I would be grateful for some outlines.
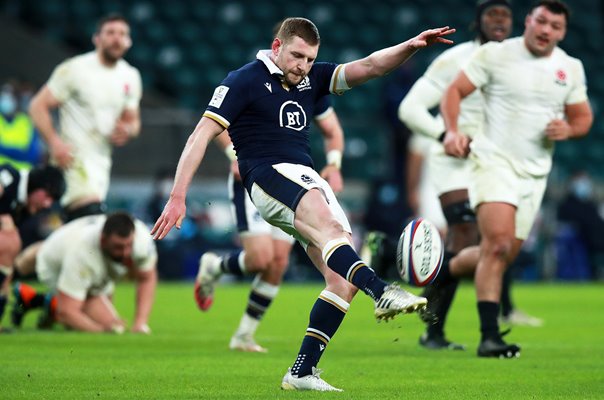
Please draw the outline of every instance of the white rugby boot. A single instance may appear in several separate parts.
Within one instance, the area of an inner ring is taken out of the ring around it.
[[[312,374],[301,377],[298,377],[291,374],[291,368],[289,368],[282,381],[281,386],[282,390],[295,390],[300,391],[304,390],[325,391],[329,391],[342,392],[343,390],[332,386],[322,379],[320,377],[322,370],[312,367]]]
[[[427,306],[427,298],[416,296],[404,290],[397,285],[391,284],[386,287],[384,292],[378,301],[376,301],[374,315],[378,321],[383,320],[387,321],[400,313],[424,312]]]
[[[198,306],[201,311],[207,311],[211,306],[213,302],[213,295],[216,283],[222,274],[220,267],[220,257],[211,252],[206,252],[201,257],[199,263],[199,268],[194,287],[194,296]]]
[[[234,334],[230,340],[229,347],[230,351],[231,350],[246,352],[250,352],[267,353],[268,349],[265,348],[256,343],[254,339],[251,335],[240,335]]]

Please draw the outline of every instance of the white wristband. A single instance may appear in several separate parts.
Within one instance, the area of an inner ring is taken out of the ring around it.
[[[225,154],[230,161],[236,161],[237,159],[236,153],[234,149],[234,145],[232,144],[231,144],[225,148],[224,151]]]
[[[328,166],[329,165],[333,165],[337,168],[339,169],[341,168],[342,156],[342,152],[339,150],[334,149],[329,151],[326,156]]]

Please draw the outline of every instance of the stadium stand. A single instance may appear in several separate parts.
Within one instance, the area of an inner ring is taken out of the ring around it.
[[[173,98],[179,106],[198,112],[204,108],[216,84],[232,69],[253,58],[256,49],[266,48],[270,40],[270,29],[277,20],[290,15],[301,15],[313,19],[321,30],[323,43],[318,59],[342,62],[364,55],[385,44],[395,43],[428,26],[450,25],[458,28],[457,42],[472,37],[467,28],[468,15],[473,15],[473,1],[447,0],[436,3],[425,0],[406,2],[387,0],[377,3],[371,0],[333,1],[308,0],[287,4],[267,0],[218,2],[187,0],[175,0],[167,4],[159,0],[104,1],[80,0],[12,1],[6,1],[5,10],[47,38],[72,46],[78,50],[90,48],[90,37],[94,29],[94,23],[99,16],[110,11],[121,12],[131,20],[134,44],[127,58],[141,69],[145,89],[156,89]],[[387,80],[367,84],[336,100],[336,106],[348,136],[364,142],[366,150],[344,164],[347,176],[372,179],[384,170],[384,156],[387,140],[374,140],[379,132],[389,129],[383,120],[383,85],[389,84]],[[603,32],[601,3],[588,0],[572,1],[573,19],[567,38],[561,47],[583,60],[588,75],[591,99],[597,116],[604,90],[604,79],[590,79],[603,63],[598,57],[603,47],[598,34]],[[602,177],[604,172],[595,166],[604,154],[603,123],[597,119],[590,137],[581,141],[560,145],[556,157],[563,178],[576,165],[586,168],[597,177]],[[433,48],[415,56],[412,62],[418,75],[441,49]],[[521,33],[525,5],[519,5],[513,34]],[[379,167],[361,168],[357,163],[362,160],[364,164]],[[313,149],[319,150],[320,141],[313,141]]]

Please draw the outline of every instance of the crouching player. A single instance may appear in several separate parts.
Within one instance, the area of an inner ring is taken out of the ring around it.
[[[127,324],[121,319],[112,303],[115,279],[127,276],[135,279],[137,284],[135,316],[131,331],[139,333],[151,333],[147,321],[152,308],[157,278],[156,266],[157,254],[155,245],[148,234],[148,229],[142,221],[136,220],[126,213],[117,212],[109,215],[98,215],[79,218],[63,226],[51,234],[41,247],[36,258],[36,270],[39,280],[46,285],[55,296],[45,296],[45,309],[39,327],[48,327],[55,320],[72,329],[89,332],[108,332],[123,333]],[[19,284],[15,289],[17,304],[23,314],[41,303],[42,296],[23,284]]]

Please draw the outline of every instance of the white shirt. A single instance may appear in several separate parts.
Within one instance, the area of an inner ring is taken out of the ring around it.
[[[475,40],[462,43],[443,52],[432,62],[422,77],[416,82],[400,105],[399,116],[404,123],[414,132],[435,138],[443,134],[445,129],[444,123],[440,115],[434,116],[428,111],[439,104],[445,91],[480,44],[479,40]],[[461,102],[461,106],[458,124],[459,130],[468,136],[473,137],[482,130],[484,117],[482,96],[479,91],[475,91]]]
[[[84,300],[88,297],[106,293],[112,289],[114,281],[124,276],[127,272],[126,266],[110,259],[103,254],[100,247],[101,232],[106,219],[106,215],[94,215],[77,219],[59,228],[48,237],[43,244],[37,256],[36,270],[40,276],[51,277],[51,281],[56,282],[55,288],[78,300]],[[135,220],[135,235],[132,254],[132,258],[135,270],[147,271],[155,268],[157,260],[157,251],[154,243],[145,224],[139,220]]]
[[[490,42],[477,49],[468,63],[463,69],[470,81],[483,92],[485,103],[485,134],[476,136],[471,145],[472,152],[479,155],[497,154],[507,159],[519,175],[540,177],[547,175],[551,169],[554,143],[545,137],[545,129],[550,120],[564,118],[565,105],[581,103],[587,101],[585,74],[581,61],[568,55],[557,46],[549,57],[536,57],[528,51],[521,36],[498,43]]]
[[[123,111],[127,109],[138,110],[142,92],[142,85],[139,71],[124,60],[119,60],[112,68],[102,64],[96,52],[93,51],[68,59],[56,67],[47,83],[48,88],[56,99],[61,103],[60,112],[60,132],[64,141],[71,145],[74,158],[73,170],[79,168],[90,174],[102,174],[103,178],[99,184],[95,182],[89,185],[84,185],[78,181],[79,189],[70,184],[69,173],[67,177],[67,192],[62,200],[62,204],[68,204],[72,201],[87,195],[96,195],[105,200],[111,167],[111,147],[109,137]]]

